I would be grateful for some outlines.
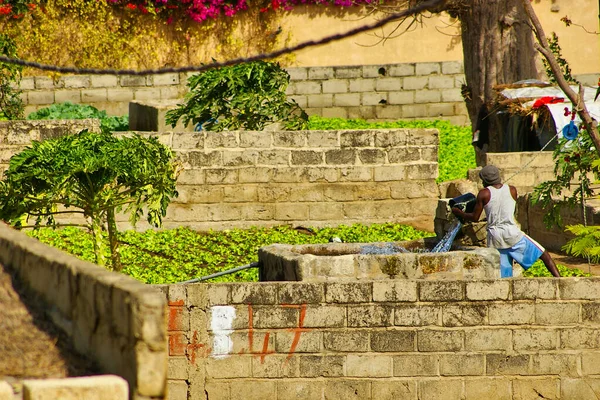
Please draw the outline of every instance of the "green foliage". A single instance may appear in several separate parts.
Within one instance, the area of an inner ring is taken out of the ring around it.
[[[347,242],[381,242],[410,240],[431,236],[431,233],[420,231],[409,226],[387,223],[367,226],[359,224],[332,228],[312,229],[315,234],[308,234],[288,226],[268,228],[233,229],[225,231],[198,232],[185,228],[158,231],[150,230],[143,232],[128,231],[119,233],[120,253],[124,268],[122,272],[146,283],[174,283],[196,278],[251,263],[256,262],[259,248],[274,243],[298,244],[327,243],[331,237],[336,236]],[[80,229],[67,227],[62,229],[41,229],[28,232],[31,236],[36,237],[43,242],[68,252],[88,261],[94,261],[94,253],[90,250],[93,240],[89,233]],[[255,269],[248,269],[214,279],[214,281],[257,281],[259,272]]]
[[[100,119],[102,132],[129,131],[129,119],[127,115],[123,116],[108,116],[106,112],[89,105],[78,104],[74,104],[70,102],[59,103],[43,108],[31,113],[27,117],[28,120],[48,120],[71,119],[84,119],[93,118]]]
[[[287,99],[286,90],[289,83],[289,74],[276,63],[259,61],[209,70],[190,77],[187,86],[191,89],[185,98],[185,103],[166,113],[166,122],[174,127],[181,118],[186,127],[190,122],[204,130],[215,131],[244,129],[251,130],[263,130],[266,125],[280,122],[286,130],[305,129],[308,116],[295,101]]]
[[[383,129],[416,128],[428,129],[433,128],[439,130],[439,144],[438,155],[439,173],[437,183],[457,179],[462,179],[466,178],[468,170],[476,168],[475,154],[471,143],[472,135],[470,128],[466,127],[455,126],[444,120],[424,121],[418,121],[368,122],[364,120],[356,119],[324,118],[313,116],[309,117],[309,129],[314,130],[366,129]]]
[[[566,230],[576,236],[565,244],[562,248],[566,253],[577,257],[583,257],[594,263],[600,263],[600,226],[584,226],[579,224],[579,225],[566,226]]]
[[[581,205],[582,199],[591,196],[593,192],[591,185],[599,176],[600,161],[590,135],[583,129],[576,140],[571,141],[561,138],[553,154],[555,165],[554,171],[556,179],[544,182],[536,186],[532,195],[532,204],[539,204],[545,209],[544,222],[548,227],[555,225],[561,227],[563,226],[560,210],[565,206],[572,208]]]
[[[555,32],[552,32],[551,36],[548,40],[548,45],[558,64],[565,79],[568,83],[575,84],[579,84],[579,82],[572,76],[570,67],[567,62],[562,56],[561,52],[561,48],[558,42],[558,37]],[[547,60],[542,56],[542,61],[546,71],[550,83],[556,84],[557,81],[551,68]]]
[[[523,277],[552,277],[552,275],[545,266],[541,260],[538,260],[527,270],[523,272]],[[561,264],[557,264],[557,268],[562,278],[563,277],[587,277],[592,275],[581,270],[576,268],[569,268]]]
[[[145,213],[150,224],[160,226],[170,200],[177,195],[175,187],[176,167],[171,150],[152,137],[146,138],[136,135],[119,139],[106,133],[98,134],[85,131],[40,142],[34,141],[32,145],[11,158],[4,180],[0,182],[0,219],[21,228],[30,218],[34,219],[34,228],[44,224],[58,226],[54,215],[68,213],[82,214],[88,222],[87,227],[95,236],[95,246],[96,262],[103,265],[101,232],[104,228],[109,234],[114,269],[119,267],[116,243],[116,231],[115,213],[122,212],[129,214],[131,223],[135,224]]]
[[[12,87],[18,87],[21,80],[22,74],[22,66],[0,62],[0,119],[14,120],[23,119],[24,111],[24,106],[20,96],[21,91]],[[0,55],[13,58],[17,58],[17,48],[14,40],[4,34],[0,34]]]

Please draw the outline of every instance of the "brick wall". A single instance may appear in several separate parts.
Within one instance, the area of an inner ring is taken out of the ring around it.
[[[86,129],[92,132],[100,132],[100,121],[96,119],[85,119],[81,120],[47,120],[31,121],[27,120],[9,121],[0,121],[0,171],[7,169],[10,158],[15,154],[21,151],[33,141],[42,141],[70,134],[74,134]]]
[[[291,78],[287,94],[299,103],[309,114],[330,117],[375,119],[448,119],[460,125],[468,123],[468,116],[459,89],[464,80],[462,63],[453,61],[440,62],[328,67],[305,67],[287,68]],[[24,77],[21,86],[27,113],[52,104],[67,101],[92,105],[113,115],[128,114],[129,101],[151,102],[181,99],[187,91],[186,85],[188,74],[162,74],[150,76],[133,76],[93,75],[62,76],[54,80],[47,77]]]
[[[461,93],[461,86],[465,81],[462,61],[431,62],[351,66],[313,67],[290,67],[286,69],[290,75],[290,84],[286,93],[310,114],[326,117],[359,118],[370,120],[426,119],[444,119],[458,125],[470,125],[467,111]],[[27,114],[40,108],[67,101],[74,103],[90,104],[113,115],[124,115],[129,113],[129,103],[133,101],[154,104],[164,102],[171,105],[173,100],[182,99],[187,91],[187,79],[192,73],[170,73],[150,76],[116,75],[63,75],[54,80],[46,76],[24,77],[21,83],[22,95]],[[575,77],[585,85],[595,87],[600,74],[582,74]]]
[[[449,61],[443,62],[333,67],[309,67],[288,69],[291,76],[291,82],[287,93],[311,114],[327,117],[374,119],[380,120],[415,119],[447,119],[457,124],[463,125],[468,123],[468,117],[460,89],[464,79],[462,62]]]
[[[437,173],[438,131],[430,129],[327,131],[306,131],[296,132],[274,131],[252,132],[248,131],[210,132],[165,132],[140,134],[157,136],[162,143],[172,148],[183,168],[178,180],[179,197],[172,202],[163,221],[165,229],[183,226],[201,230],[292,224],[315,226],[361,223],[394,222],[410,224],[423,229],[433,230],[433,217],[439,193],[435,180]],[[22,121],[0,122],[0,169],[6,169],[11,156],[35,140],[41,140],[79,131],[85,127],[98,130],[98,121],[83,120],[79,121]],[[120,229],[131,229],[127,216],[120,215],[119,220]],[[63,222],[81,222],[75,215],[72,219],[62,218]],[[137,228],[148,229],[148,223],[140,222]]]
[[[14,272],[29,291],[43,300],[48,307],[45,311],[56,325],[66,333],[77,351],[95,361],[103,373],[119,375],[128,382],[131,398],[139,400],[164,399],[166,394],[167,358],[166,303],[163,297],[153,288],[143,284],[128,276],[112,272],[43,244],[38,241],[10,228],[4,224],[0,224],[0,263],[8,269]],[[24,398],[56,398],[47,393]]]
[[[175,99],[182,98],[186,90],[186,74],[163,74],[154,76],[80,75],[66,75],[53,79],[46,76],[23,77],[20,87],[23,92],[22,98],[26,107],[26,114],[51,104],[66,102],[88,104],[105,111],[111,115],[123,115],[128,114],[128,103],[133,100],[146,100]]]
[[[600,278],[571,278],[567,279],[522,279],[479,281],[444,281],[412,280],[312,283],[204,284],[160,286],[168,297],[170,306],[169,398],[175,400],[190,398],[199,399],[415,399],[441,400],[461,398],[467,400],[533,398],[591,399],[598,395],[600,368],[599,320]]]
[[[280,224],[297,224],[312,226],[383,222],[407,223],[424,229],[433,229],[433,217],[439,194],[435,180],[438,173],[437,157],[438,141],[437,130],[425,129],[399,130],[324,131],[302,131],[296,132],[274,131],[251,132],[247,131],[179,133],[166,132],[158,134],[159,140],[173,148],[184,168],[178,179],[179,197],[170,204],[164,223],[165,228],[187,226],[197,229],[261,226]]]

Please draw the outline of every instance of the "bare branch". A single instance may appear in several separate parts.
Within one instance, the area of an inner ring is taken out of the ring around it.
[[[586,33],[594,35],[599,35],[600,33],[595,31],[591,31],[589,30],[584,26],[580,24],[573,23],[572,20],[569,19],[568,16],[566,16],[560,19],[562,20],[560,21],[564,22],[566,27],[573,26],[579,27],[580,28],[586,32]]]
[[[533,30],[538,41],[534,46],[546,59],[559,86],[575,107],[575,110],[581,119],[586,130],[590,135],[600,157],[600,135],[598,131],[597,124],[590,115],[584,101],[584,88],[580,83],[579,88],[579,94],[572,90],[569,84],[564,77],[561,71],[557,61],[551,51],[544,31],[538,18],[533,9],[529,0],[522,0],[523,5],[528,16],[533,26]]]

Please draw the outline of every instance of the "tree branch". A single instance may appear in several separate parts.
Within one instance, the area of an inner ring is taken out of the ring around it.
[[[569,99],[574,106],[577,113],[581,119],[586,130],[589,134],[596,148],[597,153],[600,157],[600,135],[597,126],[597,122],[593,120],[587,109],[584,100],[584,88],[580,83],[579,88],[579,94],[572,90],[569,84],[564,77],[556,60],[550,49],[546,36],[540,22],[531,5],[530,0],[522,0],[523,5],[528,16],[533,26],[533,30],[538,41],[534,46],[546,59],[559,86]]]
[[[14,229],[35,229],[48,227],[52,227],[53,229],[71,226],[76,227],[83,227],[89,229],[89,225],[71,223],[73,224],[63,224],[43,225],[33,225],[17,226],[13,226]]]

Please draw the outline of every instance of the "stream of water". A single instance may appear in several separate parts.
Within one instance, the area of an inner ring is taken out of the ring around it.
[[[361,248],[360,254],[373,254],[375,255],[404,253],[417,252],[429,252],[436,253],[449,251],[456,236],[462,227],[462,223],[457,219],[446,234],[435,246],[431,251],[424,249],[416,249],[412,251],[408,250],[405,248],[392,243],[386,243],[382,246],[372,245],[366,245]]]
[[[433,253],[441,252],[445,252],[449,251],[456,236],[462,227],[462,223],[457,219],[456,219],[453,226],[451,228],[441,240],[436,245],[432,250]]]

